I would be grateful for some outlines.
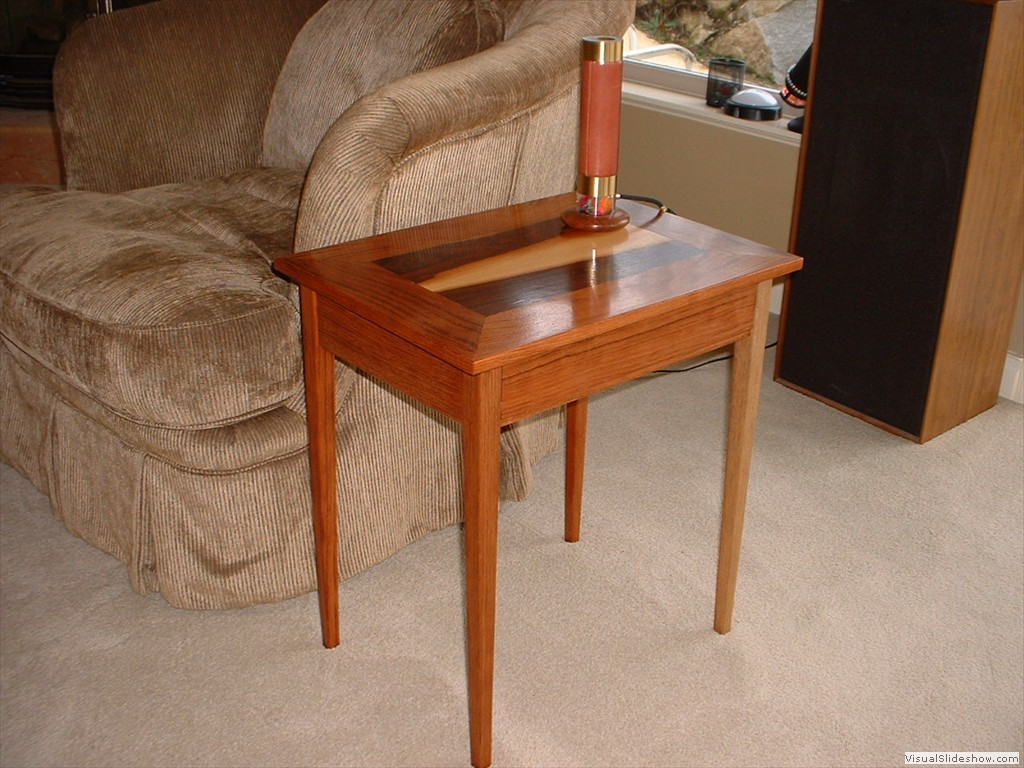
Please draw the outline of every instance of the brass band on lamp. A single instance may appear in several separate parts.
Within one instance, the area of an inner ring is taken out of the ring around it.
[[[594,177],[586,176],[581,173],[578,176],[576,188],[577,193],[581,195],[593,197],[607,197],[614,198],[616,194],[617,178],[615,175]]]
[[[618,229],[629,223],[629,214],[615,207],[621,115],[622,63],[623,38],[608,36],[582,38],[582,53],[580,135],[576,206],[567,209],[562,216],[563,221],[572,228],[589,231]]]

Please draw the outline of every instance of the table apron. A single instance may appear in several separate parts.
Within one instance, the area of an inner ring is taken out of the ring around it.
[[[706,302],[697,302],[679,310],[618,327],[611,331],[563,345],[548,353],[509,364],[503,367],[501,424],[507,424],[535,413],[579,399],[677,362],[726,346],[750,335],[753,327],[756,287],[752,284],[747,290],[739,291],[726,298],[718,297]]]
[[[718,296],[661,314],[647,315],[633,323],[620,323],[616,328],[520,356],[502,367],[500,423],[504,425],[595,393],[671,364],[725,346],[750,335],[753,323],[756,285],[724,297]],[[460,421],[465,419],[466,391],[471,375],[349,310],[326,299],[320,299],[319,340],[322,347],[355,368],[378,377],[430,407]]]
[[[424,404],[460,421],[464,418],[467,388],[469,375],[408,341],[390,332],[335,303],[321,299],[319,330],[320,345],[346,363],[364,372],[378,377]]]

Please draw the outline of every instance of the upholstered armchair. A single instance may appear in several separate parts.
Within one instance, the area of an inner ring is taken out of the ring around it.
[[[622,34],[632,20],[633,0],[232,0],[167,0],[95,18],[73,34],[61,50],[55,70],[55,99],[67,188],[3,187],[0,202],[0,456],[49,495],[54,512],[70,531],[125,562],[133,588],[187,608],[228,608],[282,599],[315,589],[297,290],[269,266],[282,254],[561,192],[573,188],[578,120],[579,39],[590,34]],[[432,530],[458,522],[461,512],[458,426],[339,362],[337,419],[342,576],[358,573]],[[531,465],[558,445],[558,413],[507,427],[502,440],[503,495],[519,499],[531,490]]]

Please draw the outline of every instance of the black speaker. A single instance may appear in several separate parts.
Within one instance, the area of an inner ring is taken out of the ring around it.
[[[938,392],[935,387],[959,388],[963,383],[936,382],[936,363],[950,342],[965,332],[1000,336],[999,374],[1006,354],[1012,317],[1020,271],[1020,251],[988,254],[976,259],[962,241],[988,226],[1010,226],[1020,219],[1020,193],[1014,210],[1013,175],[1020,187],[1020,164],[1007,178],[967,179],[982,172],[1004,150],[1006,163],[1020,156],[1021,119],[1003,104],[996,115],[979,115],[979,103],[1019,101],[1020,0],[984,2],[961,0],[820,0],[810,88],[790,249],[805,258],[804,268],[787,282],[776,376],[784,383],[898,433],[923,441],[993,404],[1000,384],[987,374],[984,394],[949,409],[950,392]],[[958,296],[976,312],[993,299],[1006,306],[982,329],[966,329],[946,312],[951,284],[959,291],[979,290],[959,287],[974,271],[995,269],[1011,287],[995,296]],[[991,208],[990,191],[978,198],[978,187],[1009,184],[1007,199]]]

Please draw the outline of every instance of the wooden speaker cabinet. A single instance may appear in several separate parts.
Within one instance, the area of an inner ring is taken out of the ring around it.
[[[997,400],[1024,263],[1024,0],[819,0],[808,104],[789,249],[805,258],[804,269],[787,280],[775,379],[895,433],[924,442],[991,407]]]

